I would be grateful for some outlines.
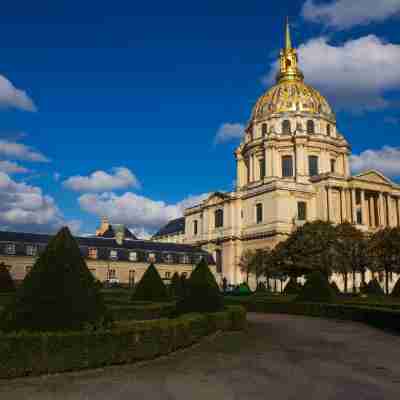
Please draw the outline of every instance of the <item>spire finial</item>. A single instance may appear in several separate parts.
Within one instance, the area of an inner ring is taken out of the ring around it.
[[[289,17],[287,17],[286,22],[286,27],[285,44],[285,49],[288,50],[292,49],[292,45],[291,38],[290,30]]]

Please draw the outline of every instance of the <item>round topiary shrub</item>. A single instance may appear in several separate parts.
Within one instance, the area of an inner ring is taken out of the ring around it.
[[[291,277],[285,287],[283,293],[285,295],[295,295],[299,294],[302,288],[302,286],[299,282],[298,283],[296,278]]]
[[[14,292],[15,290],[15,285],[8,268],[4,263],[0,263],[0,293]]]
[[[167,289],[158,272],[154,265],[150,264],[139,282],[135,288],[132,299],[135,301],[164,301],[168,299]]]
[[[368,284],[360,288],[361,293],[366,295],[369,296],[384,296],[384,292],[376,278],[373,278]]]
[[[300,292],[295,301],[310,302],[330,302],[334,300],[335,296],[332,289],[330,285],[327,277],[319,271],[315,271],[308,275],[306,282]]]
[[[176,272],[175,272],[171,280],[171,282],[169,286],[169,296],[179,298],[183,297],[183,291],[182,280],[178,273]]]
[[[400,278],[399,278],[396,283],[391,293],[391,296],[395,297],[399,297],[400,299]]]
[[[64,227],[52,238],[17,291],[15,301],[6,308],[0,319],[0,328],[7,331],[16,330],[44,331],[79,330],[89,325],[94,327],[101,326],[110,321],[100,289],[88,268],[80,252],[78,245],[67,227]]]
[[[218,285],[205,260],[201,260],[200,262],[192,273],[187,281],[185,296],[177,303],[177,313],[180,314],[194,312],[214,312],[223,309],[223,298],[219,290]]]

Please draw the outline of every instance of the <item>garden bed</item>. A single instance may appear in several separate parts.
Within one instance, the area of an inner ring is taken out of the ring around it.
[[[152,359],[192,345],[203,337],[218,331],[241,330],[246,327],[246,313],[244,307],[228,306],[225,311],[209,314],[188,314],[175,319],[165,319],[150,321],[127,321],[116,323],[113,329],[95,332],[87,331],[51,333],[20,333],[0,335],[0,378],[10,378],[100,367],[108,365],[131,363],[136,361]]]

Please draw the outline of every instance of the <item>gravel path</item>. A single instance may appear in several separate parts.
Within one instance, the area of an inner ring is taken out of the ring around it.
[[[27,378],[10,381],[0,381],[0,399],[8,400],[107,399],[151,400],[159,399],[176,400],[275,399],[311,400],[315,399],[388,400],[400,398],[400,338],[361,324],[294,316],[249,314],[249,329],[244,333],[229,333],[209,339],[195,347],[165,358],[145,363],[35,378]]]

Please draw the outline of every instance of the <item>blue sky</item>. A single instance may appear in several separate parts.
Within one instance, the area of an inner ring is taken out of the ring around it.
[[[400,44],[398,38],[400,2],[396,0],[344,0],[324,1],[298,0],[229,2],[224,0],[217,1],[170,2],[92,1],[60,1],[14,2],[3,6],[0,21],[1,52],[0,67],[0,229],[51,231],[66,223],[81,233],[93,233],[101,214],[108,214],[114,222],[125,223],[137,233],[151,233],[169,219],[180,215],[184,207],[195,202],[206,193],[217,190],[231,190],[235,175],[234,149],[254,103],[271,82],[271,71],[283,41],[283,25],[287,14],[291,19],[293,40],[299,49],[300,63],[308,82],[320,89],[337,111],[339,129],[353,145],[353,171],[376,167],[395,180],[400,176],[400,143],[398,135],[400,122]]]

